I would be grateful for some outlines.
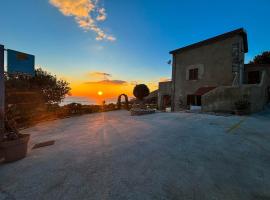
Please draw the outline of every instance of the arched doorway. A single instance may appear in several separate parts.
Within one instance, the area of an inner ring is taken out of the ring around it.
[[[128,110],[129,110],[128,96],[125,94],[121,94],[121,96],[120,94],[118,98],[117,105],[118,109],[121,109],[121,99],[123,95],[125,99],[125,104],[124,108]]]

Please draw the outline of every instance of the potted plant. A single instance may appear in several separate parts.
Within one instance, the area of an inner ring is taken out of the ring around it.
[[[5,123],[5,127],[6,131],[5,131],[3,139],[0,142],[0,148],[3,153],[3,156],[5,160],[5,162],[11,162],[19,160],[25,157],[26,157],[27,153],[28,143],[30,138],[30,134],[20,134],[17,129],[16,126],[16,122],[14,119],[10,119],[6,116]]]
[[[250,108],[250,102],[246,99],[241,99],[243,100],[239,100],[235,102],[235,114],[240,115],[244,115],[249,114]]]

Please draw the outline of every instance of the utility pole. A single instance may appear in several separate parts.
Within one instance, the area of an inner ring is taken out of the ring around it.
[[[0,45],[0,141],[2,141],[4,136],[5,126],[4,128],[5,118],[5,88],[4,65],[4,50],[5,50],[3,45]]]

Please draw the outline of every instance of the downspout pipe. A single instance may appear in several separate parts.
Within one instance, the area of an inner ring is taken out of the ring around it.
[[[175,111],[175,86],[176,82],[175,84],[176,80],[175,82],[176,78],[175,79],[176,75],[176,58],[175,54],[171,55],[173,56],[172,69],[172,86],[171,90],[172,102],[172,111]]]

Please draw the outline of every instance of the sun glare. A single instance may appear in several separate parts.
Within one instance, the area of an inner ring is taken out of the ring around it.
[[[98,94],[100,96],[104,95],[103,94],[103,92],[102,91],[98,91],[97,95]]]

